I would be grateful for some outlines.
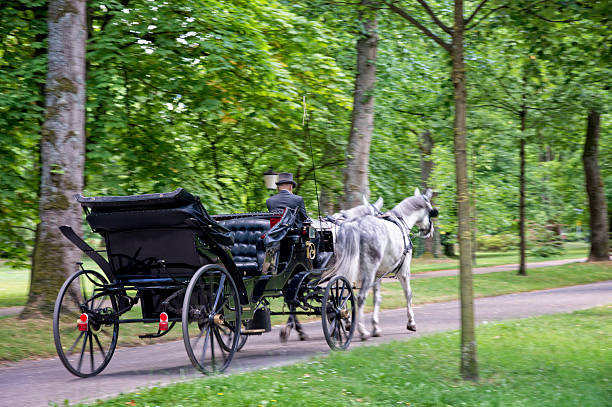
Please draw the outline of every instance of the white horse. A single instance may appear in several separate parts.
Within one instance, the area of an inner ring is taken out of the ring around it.
[[[358,219],[365,216],[379,214],[383,204],[383,198],[381,197],[373,204],[368,202],[364,195],[362,198],[362,205],[333,214],[317,220],[312,220],[312,225],[315,229],[322,230],[331,230],[333,239],[335,245],[337,231],[344,222]],[[290,315],[286,324],[280,331],[279,336],[283,343],[287,341],[292,329],[295,328],[298,333],[301,340],[305,340],[307,337],[301,326],[296,315]]]
[[[337,251],[335,265],[326,275],[340,275],[345,277],[351,282],[360,282],[360,288],[357,304],[358,312],[357,316],[358,330],[363,341],[371,334],[365,329],[363,309],[368,291],[372,286],[374,290],[374,307],[372,319],[374,337],[381,334],[378,315],[381,299],[379,282],[382,277],[394,272],[403,288],[407,304],[407,313],[408,317],[407,330],[416,331],[416,324],[411,302],[412,294],[410,283],[410,263],[412,256],[412,246],[409,236],[410,231],[415,224],[419,226],[422,237],[429,238],[433,233],[433,223],[431,219],[437,215],[437,210],[432,207],[430,200],[433,194],[429,188],[423,196],[417,187],[414,196],[405,199],[381,217],[367,216],[345,222],[339,230],[335,247]]]

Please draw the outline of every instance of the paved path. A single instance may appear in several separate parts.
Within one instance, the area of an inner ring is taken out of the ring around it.
[[[202,376],[194,371],[188,359],[182,341],[118,350],[106,370],[95,378],[80,379],[68,373],[57,358],[34,361],[24,361],[0,368],[0,380],[2,392],[0,406],[44,406],[51,402],[62,403],[66,398],[72,402],[89,399],[104,398],[144,386],[169,383]],[[584,309],[612,303],[612,280],[605,282],[540,291],[485,298],[475,300],[477,323]],[[329,352],[322,333],[320,322],[304,323],[310,339],[301,343],[293,335],[287,345],[281,345],[278,338],[278,328],[259,337],[251,337],[242,351],[235,356],[229,373],[288,364],[320,354]],[[371,339],[365,342],[354,341],[352,346],[362,346],[391,340],[408,339],[427,333],[459,329],[459,305],[457,301],[424,305],[415,308],[419,333],[407,333],[405,310],[390,310],[381,312],[382,337]]]
[[[528,263],[526,266],[528,269],[535,268],[555,266],[578,262],[582,262],[586,261],[586,257],[579,259],[572,259],[548,261],[532,263]],[[518,269],[518,264],[510,264],[506,265],[494,266],[473,268],[473,274],[483,274],[487,273],[514,270]],[[419,278],[440,277],[458,275],[459,271],[458,269],[453,269],[449,270],[441,270],[412,274],[411,279]],[[23,307],[16,306],[18,307],[8,307],[0,308],[0,316],[16,315],[22,311]],[[390,282],[397,281],[395,278],[385,278],[382,282]]]

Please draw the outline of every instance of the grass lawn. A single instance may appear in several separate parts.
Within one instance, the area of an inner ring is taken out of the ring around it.
[[[460,335],[458,331],[428,336],[412,340],[391,342],[383,345],[362,347],[290,366],[233,375],[198,379],[165,387],[154,387],[96,403],[100,406],[320,406],[512,406],[599,407],[612,405],[612,340],[609,334],[612,330],[612,306],[578,312],[484,325],[477,328],[479,366],[481,378],[478,383],[462,381],[458,375]]]
[[[509,264],[518,264],[519,260],[519,254],[517,250],[503,252],[477,252],[477,263],[475,267],[485,267]],[[442,258],[416,258],[412,260],[411,269],[413,273],[417,273],[436,270],[455,269],[459,267],[458,259]],[[527,255],[526,262],[537,262],[587,257],[588,255],[589,245],[582,242],[568,242],[564,244],[563,254],[542,258]]]
[[[528,291],[587,283],[612,279],[612,263],[604,264],[589,264],[581,263],[555,267],[536,269],[530,272],[527,277],[516,276],[515,272],[503,272],[488,274],[474,275],[474,290],[477,297],[500,295],[515,292]],[[13,361],[34,357],[55,356],[55,351],[52,334],[52,325],[50,320],[33,320],[24,321],[14,317],[0,317],[4,327],[0,332],[0,361]],[[457,277],[437,277],[412,281],[414,296],[414,303],[419,304],[457,299]],[[180,323],[164,338],[140,340],[136,335],[148,332],[155,332],[157,328],[156,324],[139,324],[121,324],[119,334],[119,346],[129,346],[154,343],[163,340],[173,340],[181,337],[181,328]],[[405,300],[399,283],[388,283],[383,285],[383,309],[389,309],[405,307]],[[272,324],[278,324],[286,322],[285,316],[273,316]],[[282,309],[282,302],[277,299],[271,305],[276,309]],[[133,309],[131,317],[136,318],[140,317],[138,309]],[[316,319],[316,318],[299,318],[303,321]]]

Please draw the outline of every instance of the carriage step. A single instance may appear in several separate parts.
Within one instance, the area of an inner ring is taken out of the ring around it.
[[[247,329],[241,331],[241,334],[260,334],[266,332],[266,329]]]

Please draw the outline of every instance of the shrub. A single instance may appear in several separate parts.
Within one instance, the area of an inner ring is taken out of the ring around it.
[[[511,234],[499,234],[497,235],[484,235],[477,237],[478,250],[483,251],[502,251],[502,252],[518,248],[518,236]]]

